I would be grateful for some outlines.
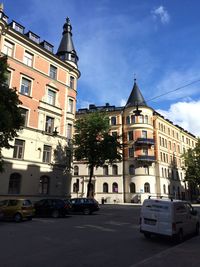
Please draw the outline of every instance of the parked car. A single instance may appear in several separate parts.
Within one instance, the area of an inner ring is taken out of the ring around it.
[[[64,200],[62,199],[43,199],[35,203],[34,208],[35,206],[35,210],[36,216],[50,216],[54,218],[62,217],[66,216],[69,212],[70,206],[71,205]]]
[[[31,220],[35,213],[35,210],[32,203],[29,199],[7,199],[5,200],[1,200],[0,203],[0,211],[2,219],[10,219],[16,221],[14,222],[19,222],[25,219]]]
[[[99,204],[95,199],[91,198],[72,198],[71,200],[70,198],[71,208],[71,212],[80,212],[86,215],[91,214],[94,212],[99,210],[100,209]]]
[[[157,198],[153,199],[149,198],[149,199],[144,200],[141,210],[140,219],[140,232],[144,234],[148,239],[153,235],[160,235],[167,236],[178,242],[183,241],[184,237],[190,234],[194,234],[199,235],[199,228],[200,224],[199,219],[197,212],[191,205],[189,202],[185,201],[169,199],[159,199]]]

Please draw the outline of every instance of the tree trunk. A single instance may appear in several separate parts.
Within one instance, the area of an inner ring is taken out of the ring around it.
[[[87,187],[87,197],[92,197],[91,187],[92,183],[92,178],[94,170],[94,166],[89,166],[90,170],[90,175]]]

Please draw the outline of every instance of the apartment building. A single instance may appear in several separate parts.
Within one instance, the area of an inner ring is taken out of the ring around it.
[[[124,144],[123,158],[121,162],[117,162],[112,165],[105,164],[102,168],[98,168],[94,172],[92,183],[94,197],[99,201],[105,201],[108,203],[141,202],[150,195],[158,196],[173,197],[180,199],[187,199],[187,185],[184,181],[184,172],[182,168],[183,164],[181,156],[186,149],[194,147],[197,141],[196,137],[171,121],[165,118],[149,106],[147,104],[135,80],[131,93],[124,107],[117,107],[109,105],[108,103],[104,106],[100,106],[90,105],[88,109],[79,109],[76,114],[77,118],[91,112],[100,111],[106,112],[110,120],[110,128],[111,134],[117,134],[122,136],[122,140]],[[82,162],[74,162],[73,176],[71,187],[71,194],[73,197],[80,196],[86,196],[89,177],[89,173],[88,166]]]
[[[76,107],[77,85],[77,81],[80,76],[78,68],[78,57],[72,39],[72,26],[68,17],[63,27],[63,31],[57,52],[54,52],[54,46],[45,40],[41,40],[40,36],[30,30],[26,30],[24,26],[14,20],[10,21],[7,15],[4,12],[2,4],[0,7],[0,52],[1,56],[7,56],[8,62],[8,82],[10,88],[16,88],[17,92],[22,103],[20,106],[24,120],[24,126],[12,143],[13,149],[3,149],[2,153],[5,161],[5,172],[0,174],[0,197],[11,196],[24,196],[35,199],[42,197],[58,196],[62,197],[70,194],[71,177],[69,172],[64,172],[67,163],[70,164],[70,152],[69,141],[72,137],[73,133],[73,127]],[[63,150],[67,151],[66,158],[63,158]],[[56,152],[56,158],[53,156]]]

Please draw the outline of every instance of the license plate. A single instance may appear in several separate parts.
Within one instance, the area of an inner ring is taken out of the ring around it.
[[[144,219],[144,223],[150,225],[155,225],[156,224],[156,220],[154,220]]]

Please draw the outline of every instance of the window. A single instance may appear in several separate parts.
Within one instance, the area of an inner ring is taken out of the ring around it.
[[[108,193],[108,185],[109,184],[105,183],[103,185],[103,191],[104,193]]]
[[[108,167],[109,166],[105,165],[103,167],[103,175],[108,175]]]
[[[24,140],[16,139],[15,138],[14,149],[13,154],[13,158],[18,159],[23,159],[24,155],[25,142]]]
[[[148,116],[146,114],[144,117],[144,123],[148,124]]]
[[[47,116],[46,117],[45,131],[48,133],[52,133],[54,129],[54,118]]]
[[[143,146],[142,151],[143,155],[146,155],[147,157],[148,153],[148,148],[144,147]]]
[[[70,76],[70,88],[75,89],[75,78],[72,76]]]
[[[49,177],[47,176],[42,176],[41,178],[40,176],[39,187],[39,194],[48,194],[49,192]]]
[[[135,169],[134,165],[130,165],[129,168],[129,173],[130,175],[134,175],[135,173]]]
[[[10,176],[9,184],[8,193],[9,194],[18,194],[20,193],[21,181],[21,175],[18,173],[12,173]]]
[[[70,113],[74,113],[74,101],[71,99],[69,99],[68,102],[68,112]]]
[[[117,165],[113,165],[112,168],[112,175],[117,175],[118,173],[118,166]]]
[[[132,147],[130,147],[128,151],[129,151],[129,157],[134,157],[134,148]]]
[[[135,124],[135,115],[131,115],[131,124]]]
[[[112,192],[114,193],[118,193],[118,185],[115,181],[112,185]]]
[[[150,184],[149,183],[145,183],[144,186],[144,192],[146,193],[150,193]]]
[[[31,89],[31,81],[23,77],[21,83],[20,93],[24,95],[30,95]]]
[[[67,124],[67,138],[70,139],[72,138],[72,124]]]
[[[21,112],[21,115],[23,119],[23,126],[27,126],[28,116],[28,110],[23,108],[20,108]]]
[[[50,163],[51,161],[51,155],[52,147],[47,145],[44,145],[43,152],[43,162],[46,163]]]
[[[139,117],[139,123],[144,123],[144,117],[145,116],[141,115]]]
[[[21,25],[13,21],[12,24],[13,29],[14,29],[19,32],[23,34],[24,34],[24,27]]]
[[[142,131],[142,138],[148,139],[147,138],[147,131],[143,130]]]
[[[135,193],[136,191],[135,187],[135,183],[131,182],[129,186],[130,190],[130,193]]]
[[[4,42],[3,53],[11,57],[13,56],[14,46],[15,45],[10,42],[6,40]]]
[[[111,117],[111,125],[116,125],[116,117]]]
[[[55,107],[56,99],[56,92],[50,89],[48,89],[48,92],[47,101],[50,105],[54,105]]]
[[[28,66],[32,67],[33,63],[33,55],[25,51],[24,56],[24,64],[26,64]]]
[[[55,66],[51,65],[50,66],[49,75],[52,79],[56,79],[57,77],[57,68]]]
[[[6,74],[6,83],[8,86],[9,87],[10,87],[11,77],[11,71],[8,71],[7,69]]]
[[[128,134],[128,141],[134,140],[133,139],[133,131],[129,131]]]
[[[74,175],[79,175],[79,167],[78,166],[74,166]]]
[[[126,118],[126,124],[130,124],[130,117],[128,115]]]

